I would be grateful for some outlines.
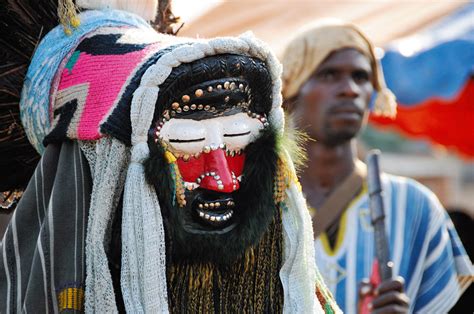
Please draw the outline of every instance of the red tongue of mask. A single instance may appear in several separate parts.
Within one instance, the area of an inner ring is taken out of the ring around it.
[[[201,188],[224,193],[230,193],[239,189],[240,185],[237,179],[242,173],[245,160],[245,153],[227,155],[224,149],[219,148],[208,153],[203,152],[197,159],[193,155],[187,162],[182,158],[177,158],[177,163],[181,176],[185,182],[194,182],[200,185]]]

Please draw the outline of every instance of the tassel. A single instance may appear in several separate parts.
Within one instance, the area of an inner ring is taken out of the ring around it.
[[[378,116],[388,117],[394,119],[396,115],[397,109],[396,97],[389,89],[383,87],[377,94],[374,105],[374,114]]]
[[[77,8],[72,0],[58,0],[58,15],[60,23],[63,27],[65,34],[69,36],[72,34],[72,30],[80,26],[80,20],[77,13]]]
[[[288,186],[287,177],[287,170],[284,163],[280,157],[277,161],[277,172],[274,181],[274,201],[277,205],[285,200],[285,190],[286,190]]]
[[[175,200],[177,200],[179,206],[182,207],[186,206],[185,193],[184,189],[184,185],[182,177],[180,174],[179,169],[176,163],[176,158],[170,151],[166,151],[165,153],[165,157],[168,163],[170,164],[172,176],[175,183],[175,198],[172,203],[175,204]]]

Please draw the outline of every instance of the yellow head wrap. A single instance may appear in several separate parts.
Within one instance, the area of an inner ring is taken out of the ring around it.
[[[346,48],[352,48],[356,49],[365,55],[370,59],[374,76],[373,84],[377,94],[374,106],[374,113],[378,115],[393,117],[396,115],[396,105],[395,96],[386,86],[381,66],[374,53],[374,46],[364,33],[360,29],[354,25],[349,23],[331,21],[312,25],[299,32],[289,43],[286,48],[281,59],[283,66],[283,97],[286,99],[296,96],[302,86],[310,77],[319,66],[332,52]]]

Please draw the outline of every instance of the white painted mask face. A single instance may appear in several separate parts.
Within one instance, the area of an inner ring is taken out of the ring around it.
[[[240,186],[239,182],[242,174],[245,162],[245,148],[257,139],[261,131],[267,125],[265,116],[241,112],[230,115],[198,120],[194,119],[173,118],[160,124],[159,129],[159,135],[160,141],[167,151],[174,155],[181,175],[187,188],[194,189],[199,187],[206,190],[212,190],[217,192],[228,193],[238,190]]]
[[[169,151],[178,156],[186,154],[195,155],[205,151],[209,148],[214,149],[220,147],[226,147],[228,151],[241,151],[250,143],[254,141],[263,128],[263,124],[259,119],[253,118],[245,113],[238,113],[230,116],[223,116],[210,119],[201,120],[183,119],[173,118],[166,122],[161,128],[160,136],[162,141],[167,144]]]

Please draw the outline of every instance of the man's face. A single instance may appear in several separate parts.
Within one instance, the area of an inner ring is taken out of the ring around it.
[[[298,96],[295,113],[300,124],[312,138],[327,146],[334,146],[339,145],[351,139],[358,133],[366,118],[367,109],[373,92],[371,63],[368,58],[357,50],[348,48],[336,51],[322,62],[315,72],[301,88]]]
[[[253,166],[249,169],[247,162],[255,166],[256,154],[274,149],[274,143],[262,140],[262,135],[266,134],[266,117],[240,111],[210,118],[198,112],[191,118],[172,118],[160,125],[158,143],[176,158],[176,164],[183,181],[184,192],[182,205],[169,203],[162,193],[159,201],[166,207],[167,227],[173,246],[173,254],[175,258],[189,258],[204,261],[208,260],[228,262],[244,252],[249,245],[256,243],[271,221],[275,212],[271,187],[275,170],[273,166],[259,177]],[[159,196],[162,179],[156,177],[155,184]],[[268,185],[271,191],[257,190],[260,184]],[[269,160],[275,158],[270,155]]]

